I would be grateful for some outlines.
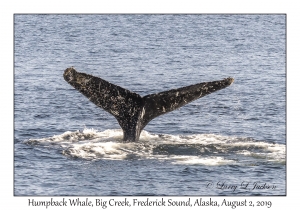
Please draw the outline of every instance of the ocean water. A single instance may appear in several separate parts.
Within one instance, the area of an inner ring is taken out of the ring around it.
[[[189,196],[198,195],[286,195],[286,15],[124,15],[33,15],[14,14],[14,195],[44,196],[67,195],[97,196],[116,195],[120,196],[135,195],[185,195]],[[78,71],[100,77],[112,83],[137,93],[142,96],[188,85],[231,77],[235,79],[234,83],[229,87],[199,99],[177,110],[154,119],[145,128],[139,141],[134,143],[123,143],[121,129],[114,117],[98,107],[63,80],[63,71],[72,65]]]

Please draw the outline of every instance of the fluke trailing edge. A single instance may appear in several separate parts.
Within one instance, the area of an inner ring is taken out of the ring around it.
[[[83,73],[78,72],[72,67],[66,69],[63,76],[66,81],[76,89],[79,91],[95,104],[111,114],[116,118],[123,131],[123,141],[137,141],[143,128],[154,118],[179,108],[197,99],[221,89],[227,87],[232,84],[234,80],[233,78],[229,78],[218,81],[200,83],[180,88],[149,95],[142,97],[140,95],[108,82],[100,78]]]

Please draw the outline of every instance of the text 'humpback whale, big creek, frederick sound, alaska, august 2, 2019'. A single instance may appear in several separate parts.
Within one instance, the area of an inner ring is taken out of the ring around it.
[[[110,83],[98,77],[78,72],[72,67],[66,69],[63,76],[66,81],[85,96],[92,102],[114,116],[117,120],[123,131],[123,141],[128,142],[133,142],[138,140],[141,132],[148,123],[153,119],[161,115],[165,114],[181,107],[197,99],[209,94],[227,87],[233,83],[234,79],[230,77],[222,80],[209,82],[200,83],[176,89],[174,89],[154,94],[147,95],[143,97],[136,93],[130,91],[119,86]]]

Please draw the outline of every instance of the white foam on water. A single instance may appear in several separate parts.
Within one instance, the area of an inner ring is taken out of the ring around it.
[[[173,158],[176,159],[176,163],[175,161],[174,164],[178,164],[193,165],[200,165],[198,164],[205,165],[209,165],[213,166],[218,165],[224,165],[233,164],[237,162],[233,160],[229,160],[222,158],[224,157],[207,157],[189,156],[184,156],[180,157]]]
[[[199,134],[183,136],[162,134],[163,135],[152,134],[146,131],[142,131],[139,142],[122,143],[123,133],[121,129],[100,131],[86,128],[82,131],[76,131],[74,132],[68,131],[62,134],[47,138],[35,139],[28,139],[25,143],[39,146],[59,148],[62,150],[62,154],[75,158],[80,158],[89,160],[102,159],[122,160],[129,159],[147,159],[168,160],[175,164],[185,164],[189,165],[193,164],[212,165],[237,164],[236,156],[239,155],[246,157],[252,158],[257,161],[262,160],[282,162],[285,163],[285,145],[252,140],[248,138],[233,137],[211,134]]]

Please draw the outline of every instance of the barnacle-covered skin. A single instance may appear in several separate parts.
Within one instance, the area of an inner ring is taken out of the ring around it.
[[[151,94],[143,97],[144,101],[145,113],[147,113],[146,117],[143,120],[143,126],[150,122],[154,118],[166,113],[170,112],[183,106],[191,102],[209,94],[227,87],[233,83],[234,79],[232,78],[228,78],[219,81],[207,82],[201,83],[167,91],[162,92],[155,94]]]
[[[216,91],[227,87],[232,84],[234,80],[233,78],[229,78],[218,81],[200,83],[189,86],[162,92],[160,93],[147,95],[143,97],[135,93],[118,86],[110,83],[100,78],[83,73],[78,72],[72,67],[66,69],[63,76],[66,81],[85,96],[92,102],[114,116],[117,120],[123,131],[123,140],[128,142],[137,141],[143,128],[154,118],[179,108],[197,99]]]

